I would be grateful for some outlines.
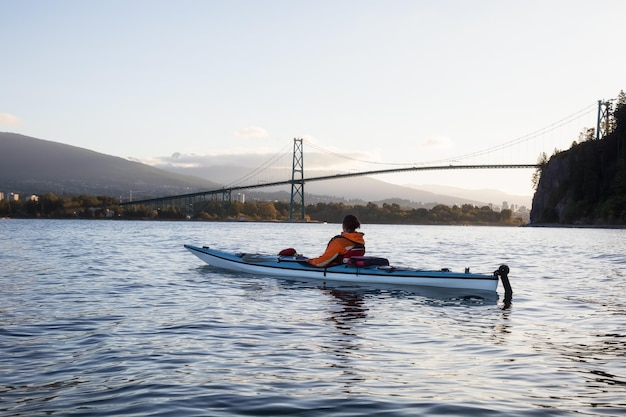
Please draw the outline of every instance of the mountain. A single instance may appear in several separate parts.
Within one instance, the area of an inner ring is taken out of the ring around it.
[[[521,206],[525,206],[530,209],[532,196],[526,195],[519,195],[506,193],[498,190],[488,189],[469,190],[455,187],[436,185],[405,185],[407,187],[429,191],[447,195],[452,195],[461,198],[471,199],[491,203],[500,206],[503,202],[507,202],[509,205],[513,204]]]
[[[12,133],[0,132],[0,191],[17,193],[26,195],[33,194],[54,193],[60,195],[70,195],[85,194],[115,196],[127,196],[132,192],[135,198],[146,198],[195,192],[218,188],[218,184],[204,179],[173,173],[143,164],[77,147]]]
[[[408,203],[412,202],[420,205],[433,206],[437,204],[454,205],[470,204],[477,205],[483,205],[486,203],[470,198],[464,198],[411,188],[389,183],[377,179],[366,177],[352,177],[339,180],[314,182],[305,184],[305,190],[309,193],[339,197],[349,200],[358,200],[366,202],[376,202],[388,200],[405,200],[404,203],[397,201],[401,206],[415,206],[417,205]]]
[[[134,200],[204,191],[216,189],[250,171],[250,167],[238,164],[233,160],[225,160],[217,164],[194,164],[189,168],[172,165],[159,165],[155,167],[138,162],[103,154],[86,149],[12,133],[0,132],[0,191],[18,193],[22,195],[52,193],[60,195],[76,195],[80,194],[103,195],[128,198],[131,193]],[[489,204],[500,205],[503,201],[523,205],[509,195],[501,194],[493,199],[484,199],[486,191],[476,192],[448,187],[430,186],[426,190],[392,184],[369,177],[353,177],[328,181],[314,181],[305,183],[305,197],[307,205],[322,202],[341,201],[349,204],[386,203],[396,203],[404,207],[432,207],[437,204],[453,205],[471,204],[480,206]],[[244,192],[247,199],[266,199],[288,201],[290,197],[288,186],[273,188],[249,189]]]

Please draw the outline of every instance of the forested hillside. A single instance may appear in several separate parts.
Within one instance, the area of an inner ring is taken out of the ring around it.
[[[195,177],[173,173],[143,164],[77,147],[7,132],[0,132],[0,191],[23,195],[53,193],[60,195],[75,195],[84,194],[128,197],[130,191],[134,189],[140,198],[154,197],[199,191],[219,187],[216,183]]]

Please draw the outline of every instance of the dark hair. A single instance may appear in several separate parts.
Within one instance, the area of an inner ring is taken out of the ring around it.
[[[342,225],[349,231],[355,231],[356,229],[360,228],[360,223],[357,217],[351,214],[349,214],[344,217]]]

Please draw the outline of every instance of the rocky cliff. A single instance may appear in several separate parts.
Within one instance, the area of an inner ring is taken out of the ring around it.
[[[575,143],[569,150],[557,153],[550,158],[543,168],[533,200],[530,218],[532,224],[593,225],[626,225],[626,104],[617,106],[612,120],[613,125],[611,133],[600,140],[588,140],[581,143]]]

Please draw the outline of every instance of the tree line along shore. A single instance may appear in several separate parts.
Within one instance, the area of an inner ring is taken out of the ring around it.
[[[289,202],[273,201],[228,202],[216,201],[205,201],[192,209],[169,206],[156,209],[142,205],[133,205],[119,206],[117,198],[105,196],[90,196],[84,195],[63,197],[49,193],[27,201],[0,200],[0,216],[14,218],[79,219],[152,220],[239,221],[290,221],[290,206]],[[406,209],[395,203],[352,205],[342,203],[318,203],[305,206],[304,222],[340,222],[346,213],[355,213],[363,223],[380,224],[455,225],[485,225],[518,226],[525,223],[524,219],[514,216],[512,210],[508,209],[497,211],[488,206],[481,207],[469,204],[448,206],[441,204],[429,209],[424,208]],[[297,220],[301,219],[301,213],[297,213]]]

